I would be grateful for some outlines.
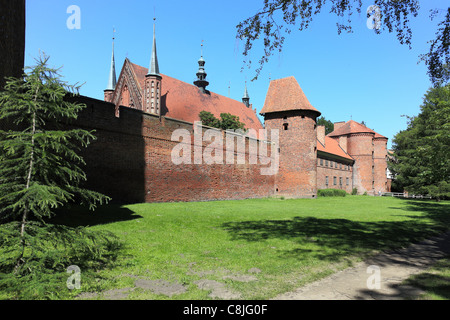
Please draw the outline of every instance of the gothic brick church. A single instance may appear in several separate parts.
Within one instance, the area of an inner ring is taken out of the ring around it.
[[[205,171],[191,168],[174,168],[167,159],[159,162],[168,164],[164,167],[165,179],[160,181],[160,173],[156,174],[152,168],[146,169],[154,174],[146,177],[147,181],[144,187],[147,191],[146,201],[206,200],[273,196],[298,197],[316,197],[318,189],[335,188],[344,190],[350,194],[355,187],[359,194],[365,193],[375,195],[388,191],[390,187],[386,174],[387,166],[387,138],[357,122],[353,121],[335,123],[333,132],[325,136],[325,127],[317,125],[316,120],[322,114],[309,101],[294,77],[290,77],[271,81],[261,113],[264,118],[264,126],[260,121],[250,102],[250,98],[245,86],[242,102],[234,100],[207,90],[208,83],[203,55],[198,62],[197,79],[192,85],[160,73],[157,55],[155,29],[149,68],[136,65],[126,58],[117,81],[115,71],[114,46],[111,63],[111,69],[107,88],[104,92],[104,101],[114,105],[114,115],[120,119],[121,113],[131,109],[141,112],[144,117],[158,119],[156,126],[152,125],[148,139],[162,138],[158,132],[170,122],[174,128],[179,128],[181,124],[188,128],[199,119],[199,113],[204,110],[212,113],[217,117],[222,113],[229,113],[238,116],[247,129],[279,129],[279,148],[271,152],[279,152],[279,170],[275,177],[256,178],[257,172],[251,169],[252,165],[246,164],[244,171],[237,165],[224,169],[216,166]],[[177,191],[178,197],[168,194],[166,199],[163,190],[171,187],[168,180],[178,185],[192,181],[192,176],[178,181],[174,180],[180,171],[184,171],[183,177],[191,174],[195,176],[195,187],[186,185],[183,191]],[[189,197],[189,188],[200,188],[205,196]],[[160,195],[155,198],[147,196],[153,193]],[[154,154],[156,150],[149,150],[149,154]],[[210,181],[216,181],[211,188]],[[169,155],[166,149],[162,154]],[[242,188],[235,185],[242,183]]]

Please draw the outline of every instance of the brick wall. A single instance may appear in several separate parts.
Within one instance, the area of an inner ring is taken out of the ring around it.
[[[328,188],[345,190],[347,193],[351,194],[353,186],[352,176],[353,172],[352,166],[342,161],[335,160],[331,160],[327,158],[319,156],[317,160],[317,188],[320,189],[328,189]],[[327,182],[327,176],[328,178],[328,185]]]
[[[89,106],[80,115],[76,125],[87,129],[95,129],[97,138],[83,153],[87,165],[88,187],[111,196],[114,200],[122,202],[160,202],[183,201],[199,201],[229,199],[259,198],[271,196],[274,192],[275,175],[261,175],[261,169],[268,166],[259,161],[255,164],[248,162],[253,151],[247,138],[244,154],[245,164],[193,164],[174,164],[171,157],[173,148],[181,142],[171,141],[173,130],[178,129],[186,129],[191,135],[191,151],[194,152],[196,146],[200,148],[202,154],[211,142],[203,141],[200,145],[194,141],[193,135],[194,131],[192,123],[161,117],[124,107],[119,107],[119,117],[116,117],[115,105],[109,103],[81,96],[78,100]],[[237,159],[240,149],[233,152],[233,157]],[[270,151],[267,158],[262,160],[270,161]],[[203,132],[209,128],[202,127]],[[193,153],[189,157],[194,160]],[[224,160],[227,154],[225,149]],[[223,132],[219,132],[224,137]]]
[[[365,191],[369,194],[374,194],[374,149],[373,140],[374,134],[370,133],[359,133],[355,134],[349,134],[347,142],[347,152],[355,159],[355,163],[353,167],[354,172],[353,177],[353,186],[358,189],[358,194],[363,194]]]
[[[379,194],[379,192],[388,192],[390,188],[388,184],[386,170],[387,172],[387,138],[374,138],[374,182],[375,194]]]
[[[316,197],[317,193],[317,165],[316,161],[317,145],[317,140],[316,121],[317,113],[309,111],[286,111],[281,112],[265,114],[265,125],[267,129],[279,129],[279,134],[280,160],[279,173],[277,176],[276,186],[277,194],[281,196],[297,198],[298,197]]]

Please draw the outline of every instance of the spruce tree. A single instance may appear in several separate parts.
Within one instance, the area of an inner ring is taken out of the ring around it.
[[[26,68],[22,78],[8,78],[6,86],[0,94],[0,261],[0,287],[20,287],[19,281],[38,279],[46,283],[45,275],[49,276],[56,271],[63,272],[71,264],[89,264],[93,266],[92,261],[104,259],[108,256],[107,250],[116,245],[113,235],[97,234],[82,228],[75,229],[49,223],[57,211],[70,203],[79,203],[87,205],[90,209],[107,202],[110,198],[99,193],[82,188],[81,184],[87,179],[82,168],[85,164],[78,152],[96,138],[92,132],[69,126],[85,106],[67,97],[78,95],[79,86],[66,84],[62,79],[59,70],[48,66],[48,59],[45,55],[36,60],[37,64],[30,68]]]

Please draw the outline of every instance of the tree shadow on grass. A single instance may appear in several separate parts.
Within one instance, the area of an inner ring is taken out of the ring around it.
[[[127,208],[118,204],[110,204],[108,205],[100,206],[94,211],[88,209],[88,208],[80,206],[69,206],[62,209],[57,212],[55,217],[50,220],[49,223],[63,225],[71,227],[85,227],[112,223],[124,221],[128,221],[142,218],[142,216]]]
[[[405,207],[400,208],[409,211],[421,211],[424,215],[408,216],[410,220],[398,221],[354,221],[346,219],[320,219],[313,217],[296,217],[286,220],[260,220],[231,222],[221,225],[228,232],[233,240],[245,240],[251,242],[273,239],[287,240],[294,243],[295,249],[279,250],[281,257],[293,258],[301,260],[313,257],[331,262],[340,260],[344,257],[355,254],[364,256],[372,251],[384,251],[406,246],[424,239],[449,228],[450,224],[448,205],[412,201]],[[428,224],[430,218],[437,223],[433,224]]]

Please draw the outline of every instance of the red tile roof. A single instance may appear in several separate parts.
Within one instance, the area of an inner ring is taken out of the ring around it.
[[[220,113],[228,113],[238,116],[240,121],[244,123],[246,129],[263,129],[263,126],[257,115],[255,110],[246,107],[244,103],[238,101],[212,92],[209,94],[204,94],[200,92],[198,87],[168,76],[161,73],[162,78],[161,105],[161,115],[189,122],[199,121],[199,113],[204,110],[210,112],[220,119]],[[130,62],[133,70],[142,90],[145,82],[145,76],[148,72],[148,69]]]
[[[370,129],[364,125],[353,120],[350,120],[340,127],[327,135],[329,137],[333,137],[355,133],[373,133],[375,138],[387,138]]]
[[[328,136],[325,136],[325,147],[318,139],[317,142],[317,150],[323,152],[339,156],[340,157],[351,160],[354,160],[351,156],[344,151],[339,145],[338,141]]]
[[[295,78],[292,76],[285,78],[271,81],[269,87],[264,106],[260,113],[262,114],[276,112],[296,110],[309,110],[317,112],[320,115],[319,111],[311,105],[303,91]]]

